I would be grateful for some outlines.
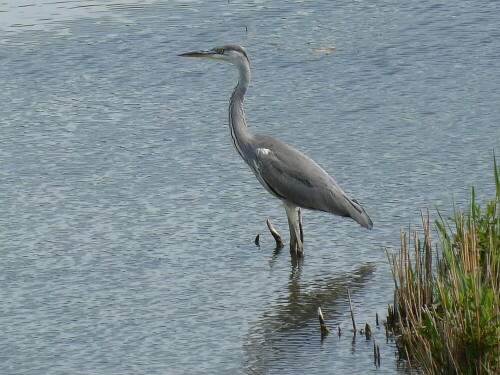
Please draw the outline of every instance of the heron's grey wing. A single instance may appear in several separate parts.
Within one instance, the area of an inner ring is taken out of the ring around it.
[[[278,197],[289,201],[300,207],[328,212],[342,216],[349,216],[365,227],[371,227],[372,223],[359,203],[347,196],[335,182],[320,166],[307,156],[285,144],[271,138],[266,137],[261,139],[260,146],[256,150],[256,166],[260,176],[257,176],[268,190]]]
[[[314,161],[298,151],[284,144],[275,142],[272,148],[257,148],[256,153],[256,160],[257,168],[263,181],[272,192],[279,197],[287,200],[301,207],[332,212],[342,216],[345,213],[341,206],[335,210],[331,203],[332,199],[337,202],[341,197],[345,195],[338,185],[330,178],[326,172],[317,165]]]

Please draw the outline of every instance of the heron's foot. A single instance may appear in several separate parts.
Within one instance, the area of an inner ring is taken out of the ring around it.
[[[296,256],[300,258],[304,256],[304,248],[301,240],[299,239],[295,236],[291,236],[290,241],[290,252],[292,256]]]
[[[301,241],[298,241],[296,249],[296,253],[299,258],[305,257],[304,256],[304,250],[303,245]]]
[[[297,224],[297,217],[296,206],[292,203],[287,201],[283,201],[288,220],[290,237],[290,251],[291,255],[300,258],[304,256],[303,242],[302,219],[300,208],[298,213],[299,215],[299,221]]]

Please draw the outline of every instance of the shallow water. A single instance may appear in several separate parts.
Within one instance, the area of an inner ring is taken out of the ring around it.
[[[0,4],[0,130],[0,239],[2,244],[0,268],[0,373],[11,374],[160,374],[397,373],[399,366],[392,343],[385,343],[385,332],[375,328],[375,312],[383,316],[392,296],[392,282],[382,247],[397,248],[400,228],[419,223],[421,208],[449,210],[453,197],[458,204],[466,202],[471,184],[480,196],[492,195],[492,151],[500,145],[500,121],[498,89],[500,45],[497,2],[460,1],[441,5],[431,2],[298,2],[276,5],[260,2],[147,1],[110,2],[33,0]],[[370,232],[349,221],[320,213],[304,211],[306,257],[301,264],[292,263],[286,249],[277,254],[264,222],[268,217],[284,236],[288,227],[282,206],[262,189],[232,147],[227,126],[227,101],[237,77],[232,66],[213,62],[181,59],[176,54],[230,42],[244,44],[252,63],[253,82],[246,100],[247,121],[253,131],[273,135],[307,153],[332,175],[346,191],[361,201],[375,224]],[[358,327],[370,322],[382,354],[380,370],[373,365],[373,343],[352,335],[346,288],[351,290]],[[321,305],[330,328],[342,327],[341,338],[334,333],[321,340],[315,311]],[[260,233],[260,248],[252,240]]]

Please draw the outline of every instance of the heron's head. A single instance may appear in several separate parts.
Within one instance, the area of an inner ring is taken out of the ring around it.
[[[184,57],[190,57],[207,58],[211,59],[228,61],[234,64],[238,65],[244,63],[248,64],[249,62],[247,55],[245,51],[241,46],[235,44],[231,44],[213,48],[209,50],[202,50],[183,53],[178,55]]]

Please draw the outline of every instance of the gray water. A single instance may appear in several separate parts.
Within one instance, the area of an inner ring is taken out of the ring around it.
[[[0,374],[393,374],[401,372],[393,341],[386,342],[384,330],[375,328],[375,312],[383,317],[392,298],[392,283],[383,248],[397,249],[400,229],[420,223],[420,210],[450,210],[453,199],[462,207],[473,184],[480,197],[492,196],[493,149],[500,154],[500,42],[498,1],[452,1],[444,4],[427,1],[318,1],[314,2],[214,1],[71,1],[27,0],[0,2]],[[304,211],[306,257],[301,264],[291,263],[287,248],[277,253],[265,223],[268,217],[287,240],[287,223],[282,205],[266,193],[233,149],[226,122],[228,98],[237,78],[232,65],[180,58],[176,54],[229,42],[245,45],[252,63],[253,81],[246,100],[246,116],[252,131],[274,135],[313,157],[349,193],[361,201],[375,224],[370,232],[351,221],[317,212]],[[373,342],[352,334],[346,288],[351,290],[358,328],[369,322],[381,351],[381,368],[373,366]],[[334,332],[321,341],[316,312],[321,305],[331,330],[343,329],[340,337]],[[259,248],[253,243],[257,233],[261,239]]]

